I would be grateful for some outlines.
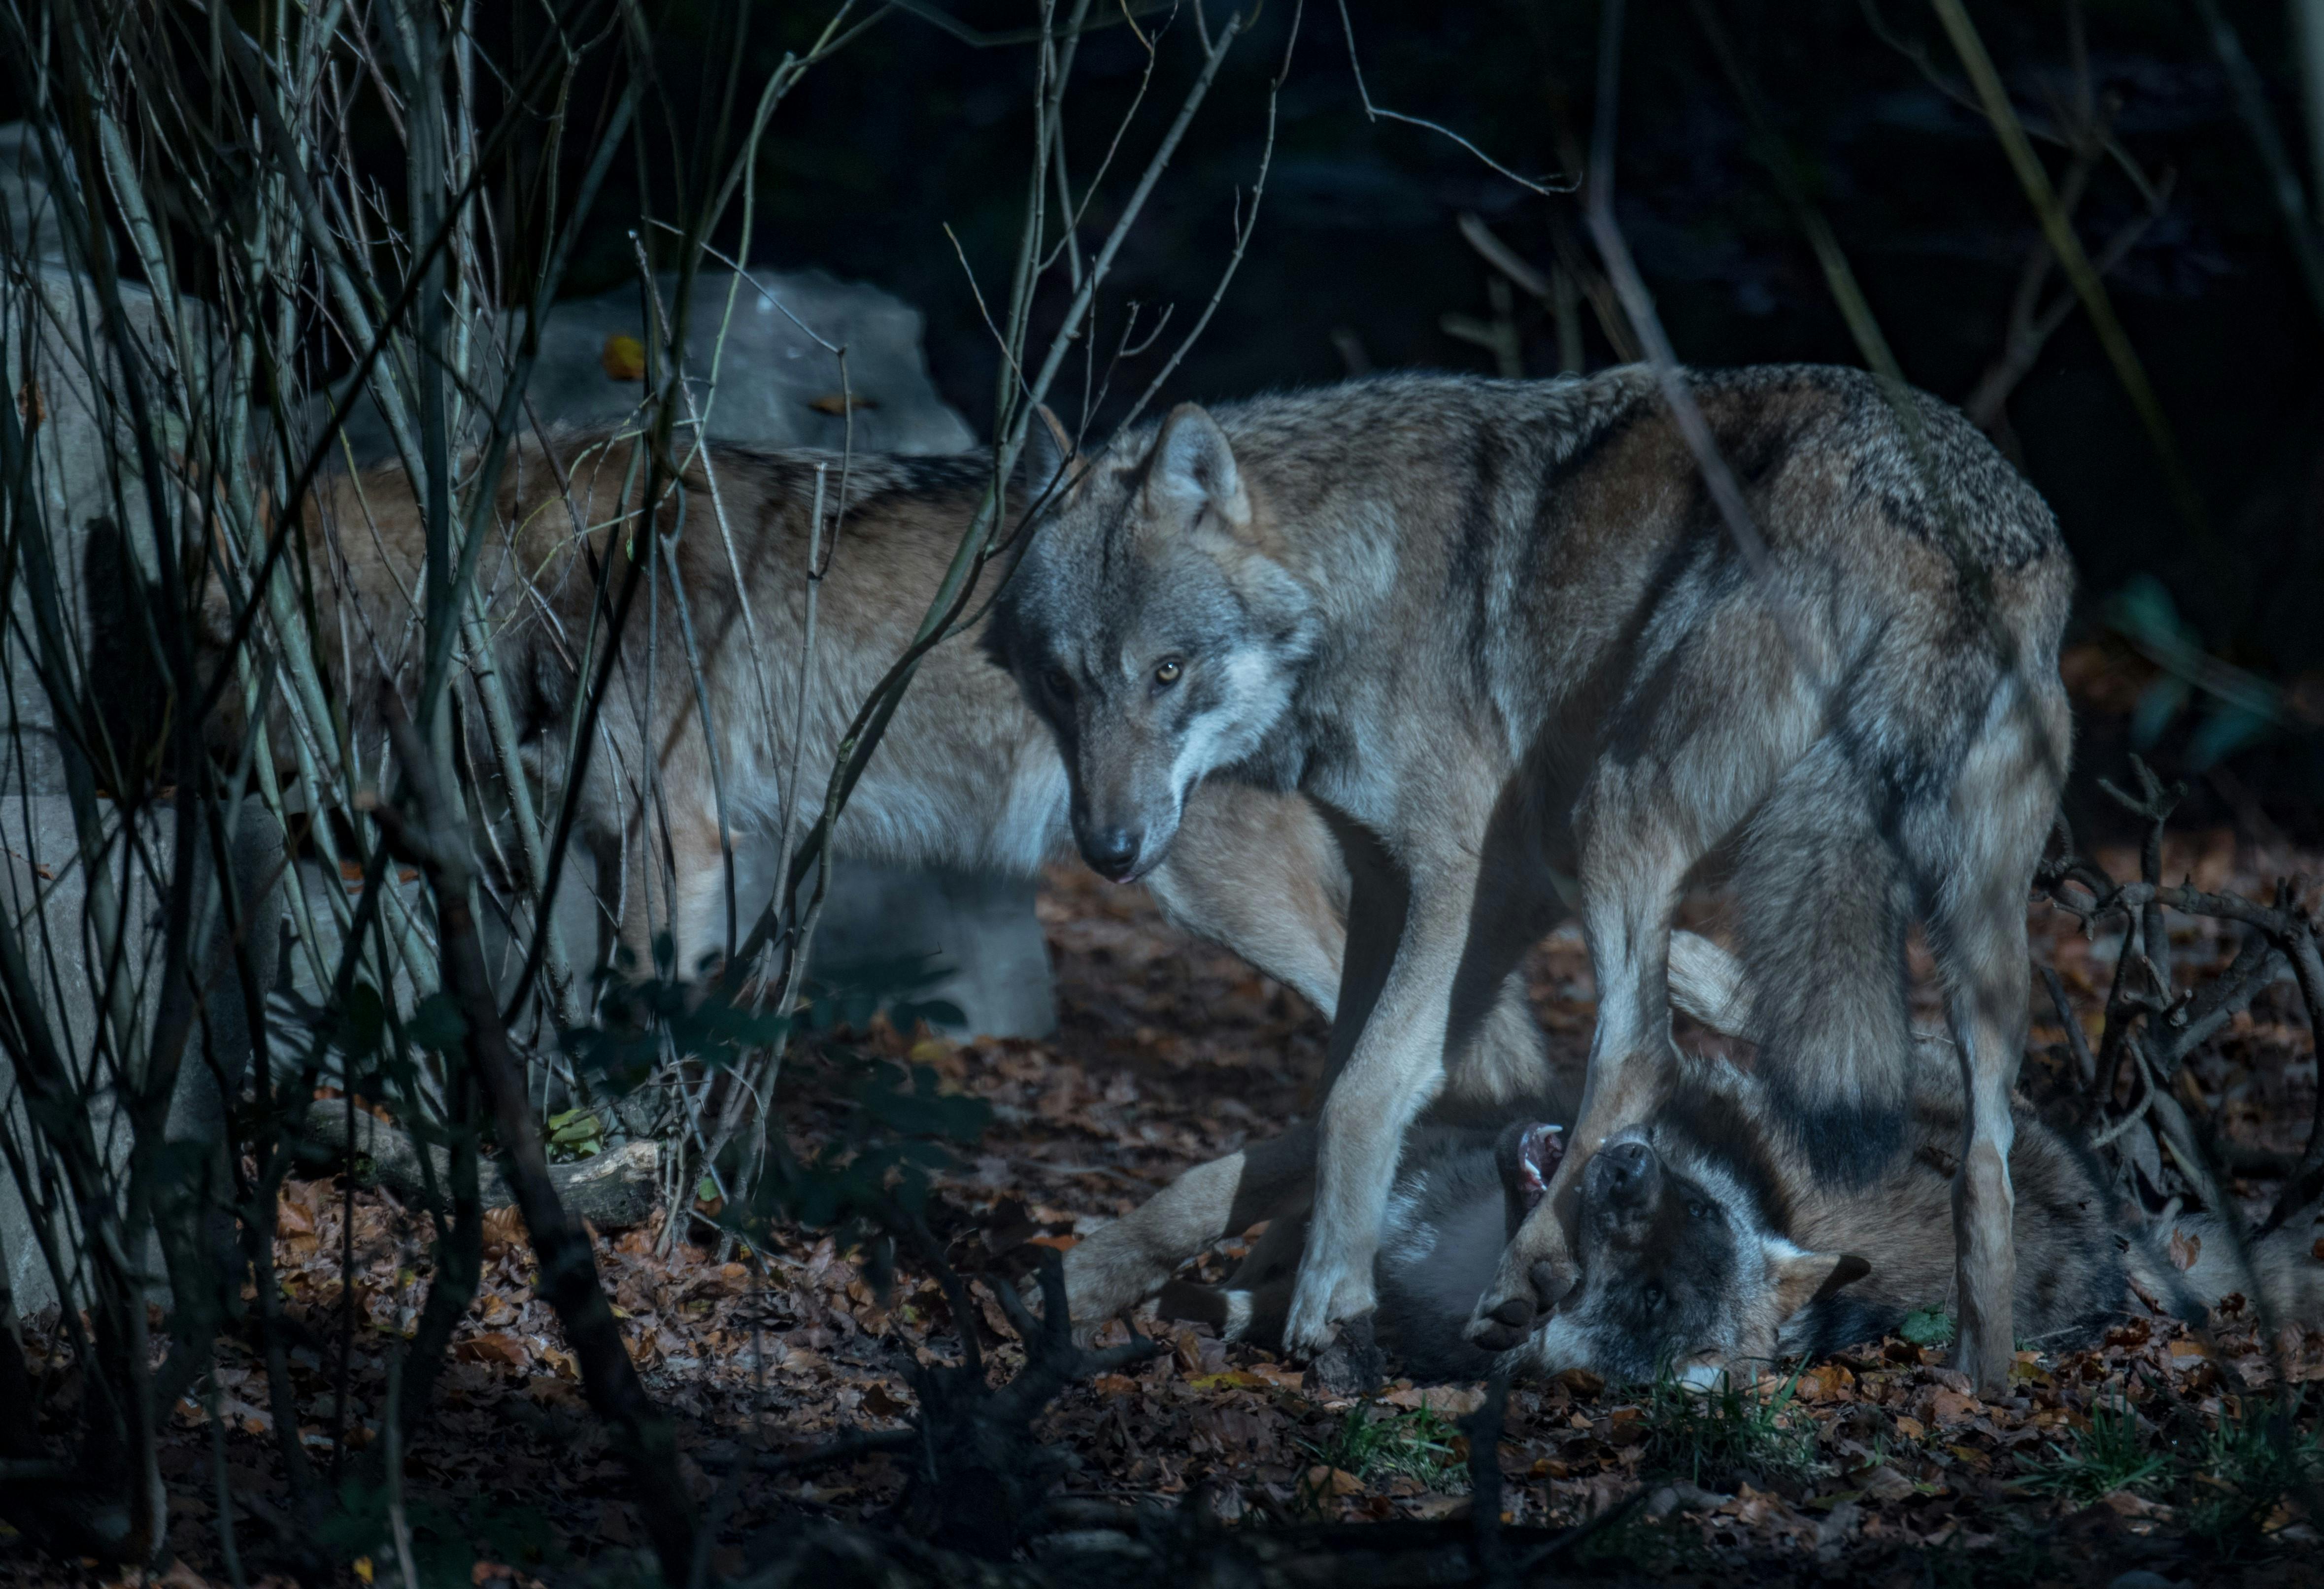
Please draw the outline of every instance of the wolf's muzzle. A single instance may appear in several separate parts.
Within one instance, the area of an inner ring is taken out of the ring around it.
[[[1085,860],[1098,874],[1116,882],[1129,881],[1136,873],[1142,844],[1142,834],[1120,826],[1084,833],[1080,846]]]
[[[1643,1142],[1630,1141],[1608,1145],[1590,1163],[1585,1194],[1591,1199],[1616,1208],[1631,1209],[1651,1202],[1659,1190],[1660,1166],[1653,1149]]]

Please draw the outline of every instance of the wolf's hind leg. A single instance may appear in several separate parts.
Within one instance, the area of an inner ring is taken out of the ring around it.
[[[1087,1330],[1154,1296],[1181,1263],[1221,1238],[1265,1218],[1277,1219],[1288,1205],[1296,1217],[1303,1210],[1314,1164],[1315,1127],[1305,1123],[1277,1137],[1189,1170],[1131,1213],[1095,1232],[1067,1252],[1065,1264],[1069,1309],[1078,1329]]]
[[[1271,1215],[1267,1227],[1232,1272],[1216,1287],[1176,1280],[1164,1286],[1157,1301],[1162,1318],[1213,1324],[1223,1340],[1247,1340],[1272,1350],[1279,1346],[1293,1293],[1311,1207],[1312,1182]]]
[[[2009,1154],[2014,1134],[2010,1099],[2026,1036],[2030,978],[2025,914],[2032,878],[2055,807],[2067,745],[2064,702],[2053,674],[2028,687],[2015,677],[2005,681],[1944,801],[1907,805],[1897,828],[1920,896],[1923,922],[1942,979],[1968,1104],[1966,1135],[1954,1188],[1959,1327],[1956,1363],[1987,1395],[2006,1389],[2014,1350],[2013,1312],[2015,1276]]]
[[[1174,1281],[1162,1288],[1156,1309],[1161,1318],[1184,1322],[1211,1324],[1223,1341],[1246,1341],[1269,1350],[1278,1350],[1295,1283],[1295,1275],[1285,1273],[1250,1286],[1232,1279],[1215,1286]]]

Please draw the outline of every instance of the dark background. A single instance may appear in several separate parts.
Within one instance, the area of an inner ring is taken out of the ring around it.
[[[2153,381],[2215,528],[2207,546],[2175,510],[2148,439],[2082,314],[2068,319],[2008,405],[2020,461],[2059,512],[2085,582],[2078,638],[2107,648],[2083,693],[2081,769],[2119,773],[2130,739],[2123,715],[2154,674],[2106,633],[2103,600],[2139,573],[2156,575],[2209,652],[2324,704],[2324,639],[2312,615],[2324,581],[2324,325],[2301,281],[2284,219],[2198,14],[2186,4],[2090,5],[2081,20],[2097,87],[2118,97],[2117,137],[2147,172],[2176,175],[2171,205],[2107,282],[2116,308]],[[1528,194],[1441,135],[1364,115],[1335,5],[1307,5],[1255,242],[1214,320],[1161,396],[1204,400],[1345,375],[1334,332],[1352,332],[1372,366],[1490,370],[1490,355],[1440,329],[1444,314],[1486,315],[1489,270],[1454,225],[1473,209],[1525,257],[1546,268],[1555,224],[1580,232],[1579,201]],[[931,367],[942,391],[981,428],[991,414],[997,357],[945,227],[955,234],[989,300],[1003,300],[1024,200],[1034,57],[1028,47],[976,48],[916,16],[896,12],[811,75],[779,112],[763,153],[751,262],[776,268],[818,266],[896,291],[927,313]],[[1717,11],[1914,382],[1959,401],[1997,353],[2036,220],[1989,126],[1883,38],[1858,0],[1720,0]],[[1682,360],[1861,362],[1790,211],[1747,145],[1745,116],[1691,8],[1681,0],[1631,5],[1619,106],[1618,214]],[[1590,134],[1600,6],[1564,0],[1425,5],[1351,0],[1356,41],[1376,103],[1447,124],[1519,173],[1558,173]],[[1101,313],[1100,355],[1115,344],[1128,301],[1176,306],[1176,329],[1198,315],[1228,254],[1237,189],[1249,193],[1294,6],[1266,0],[1121,256]],[[2295,729],[2272,734],[2197,781],[2197,806],[2314,832],[2324,735]],[[2044,126],[2074,84],[2070,9],[2061,4],[1978,0],[1971,10],[2027,124]],[[647,166],[681,148],[736,46],[726,8],[677,7],[655,41],[662,78]],[[1147,59],[1127,27],[1088,35],[1067,103],[1075,184],[1087,180]],[[1198,53],[1190,15],[1141,17],[1161,52],[1151,96],[1083,231],[1096,240],[1179,100]],[[2308,140],[2282,5],[2227,3],[2305,181]],[[597,291],[627,277],[640,169],[617,171],[571,290]],[[787,49],[803,48],[827,13],[797,5],[757,15],[739,47],[745,102]],[[1912,0],[1882,0],[1877,17],[1967,90],[1933,10]],[[2090,251],[2142,207],[2129,179],[2102,168],[2077,220]],[[1027,1],[945,0],[945,14],[977,30],[1020,29],[1038,14]],[[1545,309],[1518,295],[1529,372],[1554,373],[1558,349]],[[1118,372],[1114,398],[1141,389],[1176,337]],[[2200,711],[2181,712],[2153,751],[2171,768]],[[1613,356],[1584,308],[1591,367]],[[2065,151],[2036,142],[2056,179]]]

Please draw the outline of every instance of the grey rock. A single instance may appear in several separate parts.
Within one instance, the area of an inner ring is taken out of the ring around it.
[[[660,1204],[661,1162],[658,1143],[637,1140],[581,1160],[549,1166],[549,1180],[568,1214],[604,1230],[631,1227],[647,1222]],[[438,1190],[448,1184],[450,1155],[444,1147],[429,1148],[429,1170],[423,1172],[418,1149],[409,1134],[361,1110],[354,1111],[354,1132],[349,1133],[348,1108],[343,1100],[318,1100],[310,1106],[306,1120],[306,1139],[335,1167],[346,1162],[351,1134],[359,1173],[414,1201],[425,1196],[429,1172]],[[479,1196],[484,1208],[511,1206],[517,1200],[497,1162],[480,1164]]]
[[[98,940],[91,928],[88,877],[69,800],[62,796],[17,793],[0,801],[0,905],[17,931],[42,998],[37,1015],[75,1073],[99,1147],[116,1173],[127,1163],[131,1133],[108,1073],[95,1057],[97,981],[89,958]],[[220,969],[180,1063],[163,1134],[172,1144],[220,1142],[226,1092],[238,1092],[253,1051],[244,1003],[230,960],[222,955],[198,960]],[[174,846],[169,819],[153,818],[143,835],[152,867],[122,867],[127,838],[109,807],[97,859],[115,883],[126,873],[134,881],[119,905],[125,942],[119,976],[141,1019],[151,1022],[158,1009],[165,940],[160,894],[149,878],[168,877]],[[251,940],[254,972],[263,984],[272,976],[272,922],[279,918],[281,832],[257,803],[249,802],[236,823],[228,855],[246,921],[262,929]],[[55,1290],[13,1175],[0,1174],[0,1254],[17,1309],[28,1312],[55,1302]],[[12,1085],[0,1126],[25,1142],[32,1125]],[[157,1248],[145,1260],[157,1298],[165,1293]],[[197,855],[196,887],[207,895],[208,845]],[[223,1196],[227,1181],[214,1176],[211,1191]],[[223,913],[213,914],[208,933],[222,929]],[[55,1235],[70,1241],[69,1225]]]
[[[908,304],[869,284],[844,282],[820,271],[779,272],[706,271],[698,277],[687,343],[688,384],[712,438],[744,445],[926,455],[957,453],[976,445],[975,435],[936,391],[921,344],[923,317]],[[558,303],[547,317],[526,400],[541,422],[586,427],[615,423],[638,415],[646,390],[642,380],[609,374],[606,357],[610,339],[627,336],[645,345],[646,309],[639,289],[627,287],[597,297]],[[349,445],[360,464],[384,459],[393,451],[385,421],[367,397],[351,408],[347,427]],[[675,278],[659,282],[665,313],[671,311]],[[853,400],[852,436],[842,393]]]
[[[25,756],[21,768],[12,754],[0,767],[0,789],[65,790],[57,729],[84,709],[98,713],[117,734],[136,712],[157,713],[159,669],[143,638],[127,632],[124,581],[154,574],[149,513],[125,415],[99,393],[118,388],[117,359],[102,329],[105,308],[88,279],[51,262],[0,277],[0,315],[12,331],[0,355],[0,379],[32,429],[32,491],[52,564],[65,649],[75,657],[112,659],[104,677],[62,681],[69,700],[52,700],[34,648],[34,575],[28,566],[14,582],[14,619],[5,644],[6,727],[23,730]],[[119,289],[128,335],[143,350],[162,347],[165,329],[151,294],[127,284]],[[190,312],[183,323],[189,337],[204,335],[205,322]]]
[[[833,890],[818,931],[811,970],[826,977],[842,976],[850,965],[906,956],[927,956],[945,974],[922,996],[957,1006],[964,1019],[949,1028],[951,1035],[1047,1037],[1056,1027],[1054,982],[1045,938],[1033,910],[1037,886],[1030,878],[946,870],[919,872],[860,862],[835,863]]]

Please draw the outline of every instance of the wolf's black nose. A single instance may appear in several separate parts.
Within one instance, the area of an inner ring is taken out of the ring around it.
[[[1612,1144],[1601,1152],[1594,1167],[1605,1196],[1618,1205],[1633,1205],[1650,1195],[1655,1179],[1656,1164],[1651,1149],[1643,1143],[1633,1141]]]
[[[1108,877],[1117,880],[1126,877],[1134,868],[1140,845],[1139,836],[1126,828],[1115,827],[1093,832],[1084,846],[1085,858],[1093,868]]]

